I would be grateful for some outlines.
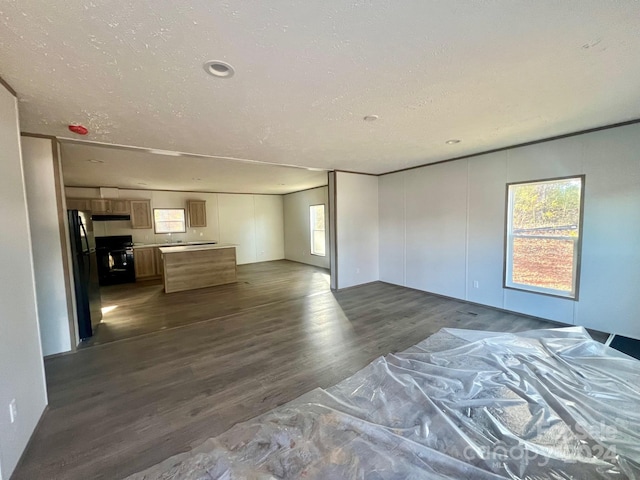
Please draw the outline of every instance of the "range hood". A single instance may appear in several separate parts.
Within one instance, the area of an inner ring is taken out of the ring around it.
[[[96,214],[91,216],[92,221],[126,221],[130,220],[130,214]]]
[[[94,221],[130,221],[130,214],[106,214],[95,214],[90,217]],[[100,193],[100,198],[105,199],[117,199],[119,196],[119,192],[118,188],[104,187],[100,187],[99,191]]]

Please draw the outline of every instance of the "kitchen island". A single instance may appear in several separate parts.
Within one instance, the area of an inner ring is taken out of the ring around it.
[[[208,244],[204,245],[188,245],[163,247],[159,249],[163,259],[163,273],[165,294],[237,282],[236,263],[236,244]]]

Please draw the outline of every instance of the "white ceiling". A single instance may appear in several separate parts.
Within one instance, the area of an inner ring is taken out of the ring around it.
[[[63,141],[61,145],[62,166],[65,186],[116,187],[120,188],[212,192],[282,194],[294,192],[327,184],[328,179],[326,171],[310,171],[306,169],[218,158],[183,155],[178,157],[156,153],[138,149],[75,143]]]
[[[296,0],[189,1],[153,0],[70,0],[65,2],[0,1],[0,75],[18,91],[23,131],[69,137],[67,123],[84,123],[91,131],[86,140],[284,164],[379,173],[636,118],[640,117],[640,2],[633,0],[533,0],[529,1],[395,0],[325,0],[316,2]],[[231,63],[237,71],[231,79],[216,79],[206,74],[201,65],[211,58]],[[364,115],[379,115],[378,121],[364,122]],[[451,137],[463,140],[457,145],[444,144]]]

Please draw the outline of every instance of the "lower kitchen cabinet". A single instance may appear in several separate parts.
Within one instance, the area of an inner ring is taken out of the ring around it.
[[[162,254],[161,253],[159,247],[155,247],[154,250],[156,270],[157,272],[157,276],[162,277],[163,275],[163,268],[164,270]]]
[[[159,251],[157,247],[145,247],[141,248],[134,248],[134,261],[136,280],[146,280],[160,277],[162,275],[162,271],[158,269],[158,265],[157,256],[159,255]]]

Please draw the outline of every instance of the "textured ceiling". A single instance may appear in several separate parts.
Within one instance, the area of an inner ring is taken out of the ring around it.
[[[62,165],[65,186],[83,186],[186,191],[245,193],[284,194],[324,185],[328,182],[327,171],[310,171],[306,169],[226,159],[185,155],[179,157],[155,153],[137,149],[73,143],[62,141],[61,146]]]
[[[359,1],[245,0],[239,1],[104,0],[53,2],[0,0],[0,75],[18,91],[23,131],[69,137],[66,124],[80,122],[92,131],[86,140],[277,163],[378,173],[640,117],[640,28],[640,2],[633,0],[541,0],[531,1],[379,0]],[[216,79],[203,72],[202,63],[213,58],[231,63],[237,71],[231,79]],[[364,115],[379,115],[378,121],[364,122]],[[451,137],[463,140],[457,145],[444,144]]]

